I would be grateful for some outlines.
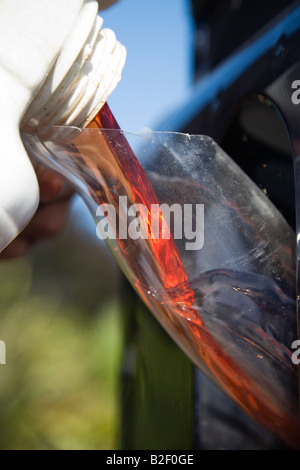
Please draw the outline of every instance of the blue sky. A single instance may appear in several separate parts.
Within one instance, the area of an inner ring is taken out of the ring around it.
[[[191,57],[192,25],[190,19],[189,0],[120,0],[117,4],[101,13],[104,20],[104,26],[113,29],[119,39],[127,48],[127,60],[122,79],[117,88],[113,93],[108,102],[120,125],[124,130],[136,131],[145,126],[156,130],[157,123],[181,102],[187,94],[191,81],[192,70]]]
[[[121,82],[110,97],[108,102],[121,128],[125,130],[135,132],[144,127],[149,127],[153,130],[159,130],[158,125],[175,109],[183,102],[189,91],[192,84],[192,57],[191,53],[192,37],[192,25],[189,8],[190,0],[121,0],[116,4],[101,13],[105,27],[113,29],[119,39],[127,48],[127,59]],[[73,204],[72,218],[78,226],[86,232],[96,237],[95,225],[83,202],[76,197]]]

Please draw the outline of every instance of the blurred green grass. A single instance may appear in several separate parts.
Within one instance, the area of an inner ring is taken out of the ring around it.
[[[111,256],[96,243],[86,242],[71,227],[57,240],[41,244],[27,258],[14,261],[0,261],[0,340],[6,341],[7,353],[7,365],[0,367],[0,449],[83,449],[115,449],[117,445],[118,415],[118,383],[121,348],[120,313],[117,298],[117,272]]]

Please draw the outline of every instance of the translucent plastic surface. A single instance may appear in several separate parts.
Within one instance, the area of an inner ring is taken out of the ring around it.
[[[221,149],[213,140],[207,137],[168,133],[149,133],[143,136],[127,135],[123,131],[98,129],[104,125],[95,120],[89,129],[53,128],[51,134],[41,136],[23,133],[23,139],[29,152],[66,177],[85,200],[99,227],[99,205],[108,223],[104,235],[120,266],[138,293],[161,324],[201,370],[258,422],[274,434],[294,447],[300,447],[297,371],[291,360],[291,344],[296,339],[295,248],[295,235],[281,215],[262,192]],[[159,210],[152,210],[163,204],[181,209],[182,225]],[[142,236],[135,239],[127,235],[133,220]],[[107,207],[113,207],[117,216],[117,224],[109,211]],[[154,237],[154,226],[160,228],[160,237]],[[137,159],[129,145],[136,149]]]

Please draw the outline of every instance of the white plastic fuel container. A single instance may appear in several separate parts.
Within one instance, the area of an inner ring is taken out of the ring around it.
[[[1,142],[0,159],[1,163],[0,182],[0,252],[22,231],[34,214],[39,203],[39,188],[34,170],[20,138],[20,127],[27,127],[55,125],[70,125],[84,127],[98,112],[120,79],[125,60],[126,50],[117,40],[113,32],[107,29],[101,30],[103,21],[98,15],[100,1],[88,0],[0,0],[0,130]],[[103,3],[104,8],[115,1],[111,0]]]

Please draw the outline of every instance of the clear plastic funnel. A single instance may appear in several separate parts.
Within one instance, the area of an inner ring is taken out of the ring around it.
[[[296,338],[296,314],[295,235],[282,216],[264,194],[210,137],[172,133],[148,133],[144,135],[127,134],[123,131],[99,129],[96,125],[86,129],[69,128],[54,128],[46,135],[23,132],[22,136],[27,149],[31,154],[66,177],[87,203],[101,232],[122,269],[140,296],[160,323],[201,370],[261,425],[293,447],[300,447],[297,370],[292,361],[291,345]],[[137,158],[131,148],[135,149]]]

